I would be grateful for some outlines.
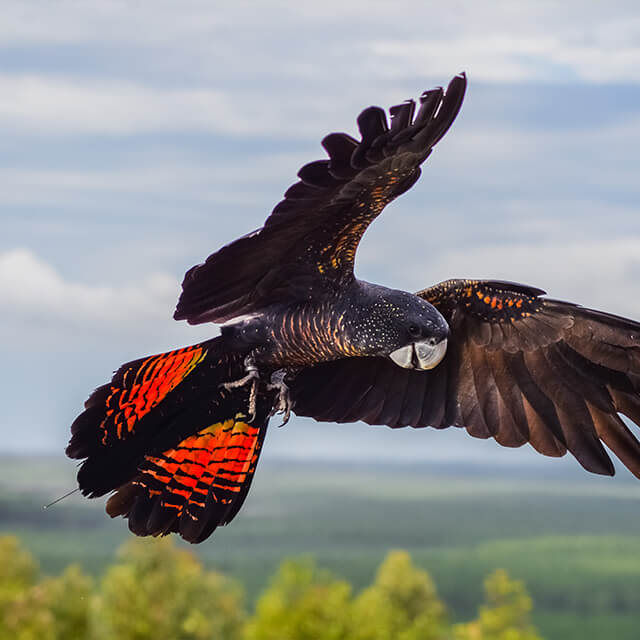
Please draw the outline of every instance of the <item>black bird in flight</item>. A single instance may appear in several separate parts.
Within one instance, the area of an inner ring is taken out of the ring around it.
[[[270,417],[279,411],[339,423],[359,421],[396,427],[464,427],[473,437],[493,438],[503,446],[518,447],[528,442],[543,455],[563,456],[568,450],[588,472],[613,475],[614,469],[603,442],[635,476],[640,477],[640,444],[618,414],[640,425],[640,323],[545,297],[541,289],[510,282],[466,279],[448,280],[414,294],[356,280],[353,269],[356,250],[363,233],[389,202],[410,188],[420,176],[420,167],[454,121],[463,101],[467,81],[464,74],[454,77],[445,92],[441,87],[421,94],[418,111],[413,100],[390,108],[390,121],[379,107],[366,108],[357,119],[361,140],[333,132],[321,141],[330,158],[305,165],[261,229],[232,242],[186,273],[174,318],[192,323],[221,322],[221,335],[203,343],[126,363],[86,401],[84,412],[73,422],[67,456],[84,460],[77,475],[82,494],[93,498],[112,492],[106,506],[108,515],[128,518],[130,530],[138,535],[163,535],[174,531],[190,542],[199,542],[235,517],[249,489]]]

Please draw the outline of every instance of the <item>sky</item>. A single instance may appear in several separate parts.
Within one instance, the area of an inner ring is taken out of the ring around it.
[[[394,2],[251,3],[171,2],[44,2],[3,0],[0,29],[0,452],[61,453],[68,438],[68,427],[92,389],[105,382],[122,362],[212,337],[215,326],[192,327],[171,320],[183,273],[222,245],[261,225],[304,163],[324,157],[319,142],[330,131],[354,132],[357,113],[371,104],[389,107],[466,71],[470,82],[461,115],[427,162],[418,185],[387,208],[364,237],[356,264],[359,278],[413,291],[450,277],[496,277],[540,286],[553,296],[640,319],[640,11],[636,1]],[[494,443],[474,440],[462,432],[323,425],[296,418],[283,429],[270,429],[264,455],[302,458],[465,461],[545,464],[531,449],[503,450]]]

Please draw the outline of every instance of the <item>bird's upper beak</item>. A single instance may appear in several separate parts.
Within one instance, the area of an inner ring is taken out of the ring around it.
[[[389,357],[399,366],[410,369],[427,370],[436,367],[442,360],[446,354],[447,346],[447,339],[445,338],[436,344],[432,344],[427,340],[415,342],[400,348],[390,353]]]

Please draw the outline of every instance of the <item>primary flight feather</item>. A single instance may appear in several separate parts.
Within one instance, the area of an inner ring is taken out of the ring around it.
[[[474,437],[493,437],[503,446],[516,447],[528,442],[543,455],[562,456],[568,451],[590,472],[613,475],[614,468],[603,442],[635,476],[640,477],[640,445],[619,414],[640,425],[640,323],[545,297],[541,289],[505,281],[449,280],[414,294],[358,280],[353,271],[356,248],[368,226],[390,201],[410,188],[420,176],[421,166],[455,120],[466,92],[466,77],[461,73],[447,86],[422,93],[417,111],[413,100],[391,108],[388,115],[379,107],[366,108],[357,119],[361,140],[333,132],[321,141],[330,158],[306,164],[262,227],[226,246],[186,273],[174,318],[192,323],[222,322],[221,335],[203,343],[130,362],[119,369],[110,382],[95,391],[72,426],[67,456],[84,460],[78,473],[79,488],[90,498],[111,493],[106,512],[128,518],[130,530],[139,535],[163,535],[174,531],[190,542],[199,542],[235,517],[249,490],[270,417],[280,411],[332,422],[362,421],[394,427],[464,427]]]

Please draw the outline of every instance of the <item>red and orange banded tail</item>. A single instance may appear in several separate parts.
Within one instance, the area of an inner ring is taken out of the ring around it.
[[[163,535],[176,531],[189,542],[200,542],[210,535],[217,526],[226,524],[234,517],[244,501],[253,477],[266,430],[266,421],[260,425],[248,424],[242,416],[235,418],[215,423],[186,438],[177,445],[157,455],[147,455],[138,467],[139,473],[129,482],[117,490],[107,503],[107,513],[113,517],[120,515],[128,517],[130,529],[138,535]]]
[[[84,496],[95,497],[115,492],[108,501],[107,510],[111,516],[121,515],[129,519],[129,528],[138,535],[162,535],[175,531],[191,542],[198,542],[209,536],[217,526],[231,521],[244,501],[255,470],[273,402],[273,393],[262,386],[258,394],[256,418],[248,423],[249,386],[224,389],[223,383],[237,380],[245,374],[243,354],[228,350],[224,338],[220,337],[200,344],[137,360],[124,365],[116,372],[110,383],[99,388],[88,398],[85,411],[74,421],[67,456],[84,460],[78,472],[78,483]]]
[[[132,361],[122,366],[116,373],[110,383],[98,388],[85,403],[86,410],[74,422],[71,427],[72,438],[67,449],[67,456],[74,458],[81,458],[90,455],[93,449],[109,445],[115,441],[127,439],[135,432],[141,420],[166,398],[168,394],[184,381],[207,356],[209,345],[204,343]],[[94,429],[97,421],[99,430]]]
[[[100,426],[103,431],[102,441],[104,445],[109,438],[114,436],[121,439],[133,431],[137,422],[156,406],[204,360],[208,350],[199,345],[197,345],[146,358],[139,367],[126,369],[121,386],[111,386],[111,391],[106,401],[106,415]],[[132,378],[130,382],[126,381],[128,376]]]

